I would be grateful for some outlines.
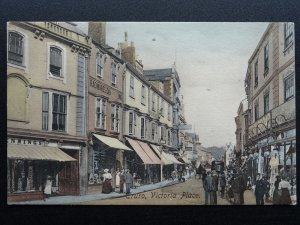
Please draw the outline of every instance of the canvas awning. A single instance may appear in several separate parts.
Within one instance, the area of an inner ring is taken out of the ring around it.
[[[184,157],[181,158],[186,162],[184,163],[188,163],[187,164],[191,163],[191,162],[188,158],[184,156]]]
[[[134,140],[130,138],[126,138],[126,139],[138,155],[144,163],[145,164],[161,164],[160,160],[155,156],[151,155],[154,154],[151,150],[151,152],[148,151],[150,150],[146,150],[141,146],[144,144],[140,144],[139,141]],[[143,143],[142,141],[141,143]],[[152,152],[152,154],[151,153]]]
[[[138,142],[143,149],[148,155],[151,159],[153,163],[154,164],[161,164],[161,161],[156,155],[153,151],[148,144],[141,141],[138,141]]]
[[[94,136],[95,137],[100,141],[112,148],[125,150],[132,151],[133,151],[133,150],[129,148],[121,142],[118,139],[106,136],[95,134],[93,134]]]
[[[162,163],[165,165],[173,164],[174,162],[169,158],[171,157],[168,157],[167,153],[163,152],[165,151],[160,151],[159,146],[152,144],[151,145],[152,148],[161,159]]]
[[[7,157],[10,159],[16,159],[33,160],[54,161],[64,162],[69,161],[75,161],[77,160],[73,158],[58,148],[56,147],[50,147],[31,145],[8,144],[7,147]]]
[[[174,155],[170,154],[168,154],[170,158],[174,163],[175,164],[183,164],[183,163],[178,161],[175,157]]]

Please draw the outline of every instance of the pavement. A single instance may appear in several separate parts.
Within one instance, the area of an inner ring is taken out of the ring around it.
[[[95,200],[101,200],[106,199],[117,198],[127,196],[125,193],[112,192],[107,194],[103,193],[90,193],[85,195],[79,196],[54,196],[47,199],[45,200],[47,201],[41,200],[28,201],[18,202],[7,202],[8,205],[70,205],[83,202]],[[136,188],[131,189],[131,195],[134,194],[141,193],[153,190],[172,185],[180,183],[177,178],[173,180],[163,180],[162,182],[144,185],[141,186]],[[191,176],[187,175],[183,176],[186,180],[188,179],[192,179],[195,177],[193,172]]]

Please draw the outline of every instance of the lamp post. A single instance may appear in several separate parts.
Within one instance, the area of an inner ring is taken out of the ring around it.
[[[160,159],[163,159],[162,158],[163,144],[166,144],[166,141],[162,139],[160,141],[161,144],[160,149]],[[160,181],[162,187],[163,173],[163,165],[162,160],[161,160],[160,171],[160,176],[161,178]]]

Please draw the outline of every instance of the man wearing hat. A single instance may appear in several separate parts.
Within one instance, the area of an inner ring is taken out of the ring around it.
[[[126,190],[126,194],[130,194],[130,187],[132,186],[133,178],[133,177],[128,169],[127,168],[125,176]]]
[[[264,196],[266,192],[266,187],[265,183],[262,178],[262,177],[258,172],[257,176],[255,189],[256,203],[258,205],[264,205]]]
[[[219,180],[217,172],[214,169],[212,173],[213,177],[212,176],[213,180],[213,188],[212,192],[213,196],[213,204],[216,205],[217,205],[217,195]]]

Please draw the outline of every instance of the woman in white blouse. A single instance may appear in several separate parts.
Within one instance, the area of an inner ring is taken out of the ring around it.
[[[291,188],[291,186],[289,182],[285,180],[287,179],[285,178],[287,177],[283,176],[281,182],[279,184],[278,189],[280,194],[280,198],[279,202],[281,202],[278,204],[286,205],[290,205],[292,203],[290,194]]]

